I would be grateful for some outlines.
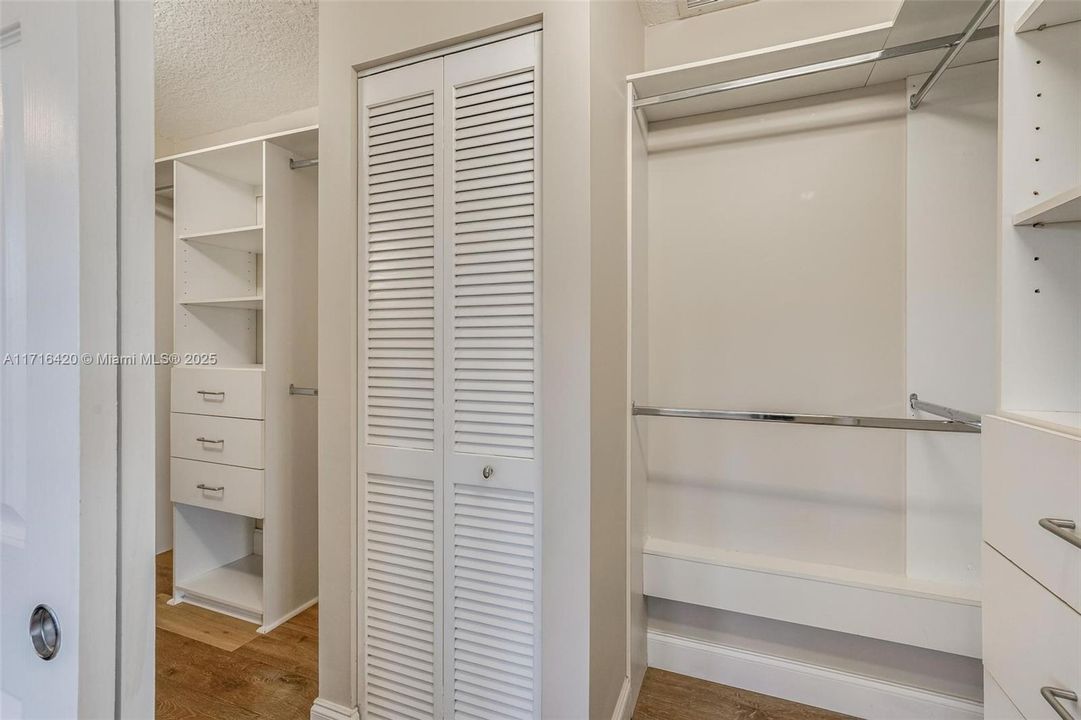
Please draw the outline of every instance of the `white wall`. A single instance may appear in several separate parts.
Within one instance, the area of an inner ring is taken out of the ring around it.
[[[667,406],[892,416],[904,416],[905,206],[905,96],[901,84],[890,85],[755,108],[651,125],[649,167],[649,403]],[[884,572],[904,573],[905,521],[904,434],[893,431],[658,419],[649,426],[648,534],[668,540]]]

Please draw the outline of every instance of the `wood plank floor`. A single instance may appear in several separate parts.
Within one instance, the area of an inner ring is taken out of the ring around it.
[[[193,606],[162,607],[157,627],[156,720],[307,720],[318,689],[318,606],[311,608],[266,635],[249,636],[251,626]],[[852,720],[847,716],[652,668],[647,672],[632,720]],[[172,552],[157,555],[157,594],[168,596],[172,593]],[[224,627],[229,639],[211,637]]]
[[[633,715],[633,720],[854,720],[847,716],[772,697],[650,668],[647,671]]]
[[[266,635],[258,635],[241,643],[214,641],[206,636],[233,622],[218,614],[190,606],[181,605],[161,613],[156,634],[156,720],[307,720],[317,692],[318,664],[317,645],[318,607],[312,607]],[[157,556],[157,594],[172,595],[172,552]],[[237,648],[229,651],[215,645]]]

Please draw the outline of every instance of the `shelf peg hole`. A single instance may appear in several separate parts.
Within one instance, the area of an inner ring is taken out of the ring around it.
[[[1034,294],[1040,294],[1041,292],[1042,291],[1038,288],[1036,288],[1034,292],[1036,293]]]

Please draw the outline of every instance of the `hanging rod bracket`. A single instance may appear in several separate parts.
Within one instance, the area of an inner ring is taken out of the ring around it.
[[[933,420],[906,418],[771,412],[691,409],[640,405],[632,403],[631,416],[646,416],[781,423],[848,427],[967,433],[981,433],[981,427],[977,424],[952,420]]]
[[[997,4],[999,0],[986,0],[970,20],[961,35],[959,41],[952,45],[919,89],[910,98],[909,106],[911,110],[916,110],[924,98],[941,76],[950,66],[985,21]]]
[[[909,396],[909,404],[912,410],[924,412],[977,428],[982,428],[982,419],[980,415],[921,400],[915,392]]]
[[[309,387],[298,387],[291,383],[289,387],[289,395],[318,396],[318,389]]]

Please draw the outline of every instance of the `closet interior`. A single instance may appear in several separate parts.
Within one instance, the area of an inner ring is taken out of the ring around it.
[[[925,686],[950,698],[952,717],[979,717],[981,659],[999,627],[982,610],[989,514],[983,495],[996,450],[984,435],[981,480],[981,415],[1001,415],[1055,436],[1068,453],[1078,446],[1081,393],[1081,202],[1078,191],[1081,169],[1081,14],[1078,3],[1004,1],[1001,28],[998,4],[904,1],[894,21],[798,42],[628,76],[630,312],[629,461],[632,525],[643,528],[642,575],[649,622],[649,665],[694,674],[678,642],[724,638],[732,627],[758,627],[770,639],[741,649],[766,652],[815,633],[851,653],[922,657]],[[1075,464],[1073,480],[1062,479],[1057,512],[1041,505],[1040,516],[1073,517],[1081,507]],[[765,672],[744,687],[777,695],[780,690]],[[1035,518],[1024,526],[1043,545],[1056,539]],[[795,699],[830,708],[830,698],[809,690]]]
[[[317,172],[304,163],[317,155],[318,129],[306,129],[165,158],[157,162],[158,188],[172,200],[173,261],[172,352],[177,359],[170,376],[169,487],[173,510],[173,596],[169,604],[189,603],[255,623],[265,633],[315,602],[317,591],[316,398],[298,396],[297,386],[314,397],[316,384],[316,334]]]

